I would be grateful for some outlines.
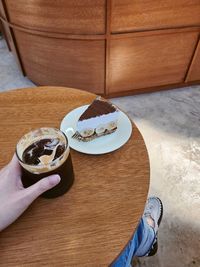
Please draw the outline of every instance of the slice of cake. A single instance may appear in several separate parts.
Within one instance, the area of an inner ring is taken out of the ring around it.
[[[113,105],[107,101],[100,98],[98,98],[94,100],[80,117],[77,123],[77,127],[76,132],[72,137],[82,141],[89,141],[94,139],[94,138],[113,133],[117,128],[117,122],[119,114],[119,110]]]

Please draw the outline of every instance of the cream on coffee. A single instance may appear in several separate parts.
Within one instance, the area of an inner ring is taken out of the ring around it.
[[[37,141],[27,147],[23,153],[22,158],[23,162],[32,165],[48,164],[52,162],[58,158],[64,153],[65,149],[65,145],[62,141],[57,138],[46,138]]]

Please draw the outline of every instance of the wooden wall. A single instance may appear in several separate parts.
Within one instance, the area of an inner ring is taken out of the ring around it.
[[[17,0],[0,0],[0,17],[9,46],[15,55],[16,59],[24,74],[28,76],[32,81],[39,85],[52,85],[72,87],[90,91],[101,95],[110,96],[131,94],[143,92],[147,92],[191,84],[200,82],[200,47],[199,43],[200,29],[200,0],[163,0],[159,1],[147,0],[84,0],[68,1],[62,0],[58,1],[50,0],[36,1]]]

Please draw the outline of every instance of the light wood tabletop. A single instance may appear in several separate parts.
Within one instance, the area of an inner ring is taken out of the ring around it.
[[[108,266],[118,256],[132,236],[142,214],[147,196],[149,185],[149,161],[145,143],[137,127],[133,123],[133,132],[131,137],[125,145],[114,152],[102,155],[86,155],[73,150],[71,152],[75,175],[75,181],[69,192],[62,196],[54,199],[38,198],[16,222],[0,233],[0,266],[64,266],[71,267],[75,266],[88,267]],[[33,129],[46,126],[59,128],[62,119],[67,113],[75,108],[92,102],[96,95],[82,91],[69,88],[53,87],[36,87],[38,88],[20,89],[0,94],[0,141],[1,149],[0,160],[0,169],[9,162],[15,150],[16,143],[22,135]]]

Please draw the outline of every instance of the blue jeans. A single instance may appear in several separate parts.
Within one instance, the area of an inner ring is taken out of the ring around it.
[[[147,254],[151,248],[155,239],[156,236],[154,231],[152,227],[148,224],[145,217],[142,217],[138,226],[138,227],[131,240],[119,256],[111,266],[112,267],[131,267],[131,260],[133,256],[143,256]]]

